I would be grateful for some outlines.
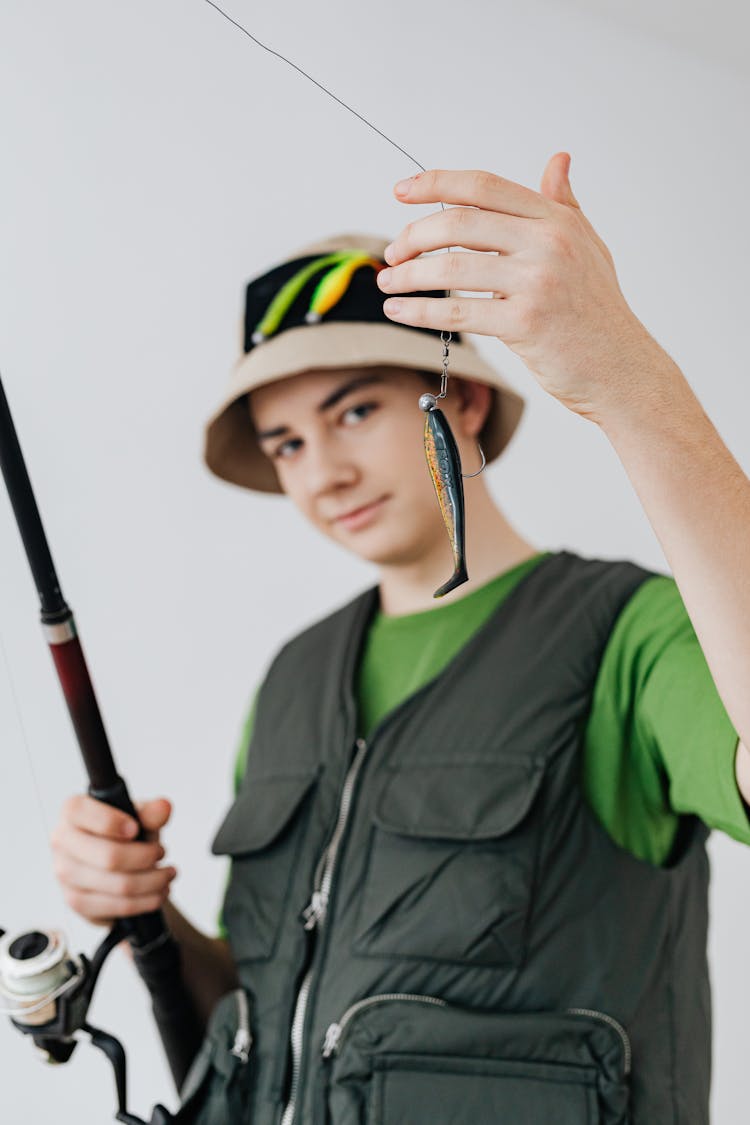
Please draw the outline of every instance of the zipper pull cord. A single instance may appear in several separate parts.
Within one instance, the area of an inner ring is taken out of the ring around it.
[[[312,895],[311,901],[302,913],[303,923],[303,928],[307,931],[312,931],[325,916],[328,900],[328,896],[319,890],[315,890]]]
[[[342,1033],[342,1027],[340,1023],[332,1023],[326,1030],[322,1052],[323,1058],[328,1058],[336,1052]]]
[[[247,998],[245,991],[241,988],[236,990],[235,995],[237,1010],[238,1023],[231,1052],[233,1056],[237,1057],[243,1064],[248,1064],[252,1038],[249,1025],[249,1014]]]

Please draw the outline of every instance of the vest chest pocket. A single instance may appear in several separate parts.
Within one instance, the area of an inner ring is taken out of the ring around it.
[[[265,777],[246,777],[241,792],[227,814],[212,844],[213,854],[232,856],[232,867],[224,902],[224,917],[235,959],[264,959],[272,956],[289,898],[289,893],[308,819],[310,793],[317,781],[318,770],[310,773]]]
[[[442,764],[430,763],[394,769],[375,805],[366,874],[355,931],[354,951],[362,955],[413,957],[466,964],[513,967],[522,961],[526,919],[530,902],[539,825],[537,817],[529,814],[544,777],[544,765],[525,759],[507,762]]]

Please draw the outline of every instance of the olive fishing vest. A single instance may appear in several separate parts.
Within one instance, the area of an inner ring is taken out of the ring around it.
[[[582,739],[602,655],[618,614],[641,583],[654,573],[627,561],[594,560],[561,550],[532,569],[441,673],[388,714],[365,743],[358,735],[354,684],[364,634],[379,601],[372,589],[292,640],[277,657],[259,694],[254,730],[241,788],[213,843],[213,852],[233,857],[224,914],[242,987],[224,997],[214,1011],[206,1040],[183,1088],[183,1120],[213,1125],[707,1125],[710,1072],[710,999],[707,957],[708,830],[697,818],[685,817],[669,864],[660,868],[638,859],[612,841],[587,804],[581,786]]]

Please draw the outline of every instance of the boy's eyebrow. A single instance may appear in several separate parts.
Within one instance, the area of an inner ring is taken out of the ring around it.
[[[374,373],[359,376],[352,379],[339,386],[320,403],[317,408],[319,413],[329,409],[353,391],[363,386],[375,383],[382,383],[384,380],[382,376]],[[258,441],[262,441],[281,436],[289,432],[289,426],[281,425],[269,430],[257,432],[256,437]]]

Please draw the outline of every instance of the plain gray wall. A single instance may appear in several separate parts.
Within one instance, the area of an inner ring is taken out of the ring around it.
[[[202,927],[213,928],[226,871],[207,849],[228,801],[237,734],[254,687],[279,642],[371,582],[373,572],[308,529],[282,499],[257,497],[214,480],[201,465],[202,424],[219,399],[235,352],[244,281],[301,243],[349,228],[395,235],[408,220],[434,211],[396,203],[391,188],[417,167],[298,74],[236,31],[200,0],[3,2],[0,18],[0,364],[68,598],[74,607],[118,760],[135,797],[167,794],[176,805],[166,844],[179,871],[173,898]],[[748,470],[748,223],[748,72],[576,4],[381,0],[377,7],[336,2],[278,7],[233,0],[231,9],[260,39],[302,65],[428,167],[485,168],[537,189],[548,156],[567,149],[576,198],[614,254],[621,286],[636,313],[680,365],[735,457]],[[36,601],[7,500],[0,493],[0,750],[2,765],[0,926],[64,926],[74,949],[91,952],[102,933],[73,916],[54,881],[47,839],[65,796],[83,787],[82,771],[49,657],[38,630]],[[614,450],[600,431],[547,397],[521,362],[496,340],[476,338],[483,351],[529,399],[524,425],[489,477],[499,502],[515,525],[536,544],[668,569],[658,543]],[[748,859],[742,846],[714,833],[711,953],[715,1007],[714,1121],[734,1125],[746,1120]],[[0,1024],[0,1119],[100,1125],[111,1117],[114,1090],[105,1060],[84,1044],[66,1069],[41,1069],[28,1045],[4,1019]],[[155,1100],[175,1101],[143,993],[124,957],[117,952],[100,981],[91,1019],[121,1036],[130,1052],[132,1110],[145,1115]]]

